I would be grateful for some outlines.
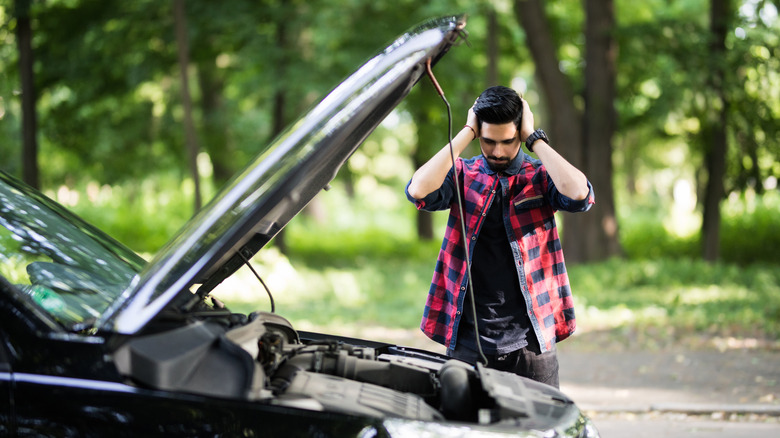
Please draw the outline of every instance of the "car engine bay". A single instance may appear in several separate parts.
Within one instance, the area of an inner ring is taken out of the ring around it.
[[[114,361],[119,371],[135,386],[266,403],[293,408],[381,418],[392,417],[422,421],[445,420],[478,424],[518,426],[546,429],[558,423],[561,419],[579,415],[579,411],[571,400],[556,389],[513,374],[472,365],[423,350],[296,331],[286,319],[274,313],[255,312],[236,323],[234,314],[231,318],[203,318],[129,339],[114,353]]]

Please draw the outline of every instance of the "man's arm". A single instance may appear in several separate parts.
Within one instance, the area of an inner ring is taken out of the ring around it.
[[[548,144],[541,140],[537,140],[530,146],[542,162],[558,190],[562,194],[574,200],[583,200],[589,195],[589,189],[586,176],[579,170],[562,157],[557,151]],[[524,142],[534,130],[534,121],[533,114],[530,110],[527,101],[523,99],[523,117],[521,123],[520,139]]]
[[[543,141],[539,140],[532,145],[533,150],[542,162],[558,190],[562,194],[574,200],[583,200],[589,195],[589,189],[586,176],[578,169],[572,165],[559,154],[549,145]]]
[[[449,144],[443,147],[430,159],[424,164],[413,174],[412,179],[407,189],[409,195],[418,200],[423,198],[441,187],[449,171],[453,164]],[[452,139],[452,152],[456,160],[474,138],[475,139],[479,129],[476,116],[471,108],[469,109],[467,121],[467,125]]]

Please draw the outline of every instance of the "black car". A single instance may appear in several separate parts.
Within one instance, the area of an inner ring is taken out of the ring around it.
[[[149,262],[15,178],[0,172],[0,436],[320,436],[488,436],[496,435],[594,437],[598,433],[572,401],[556,389],[514,375],[452,360],[439,354],[382,343],[297,331],[287,319],[274,313],[235,314],[212,300],[208,293],[254,256],[327,184],[366,137],[457,40],[465,24],[462,16],[434,19],[406,33],[352,74],[243,170]]]

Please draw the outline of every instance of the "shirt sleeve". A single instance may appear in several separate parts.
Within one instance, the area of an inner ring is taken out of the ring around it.
[[[589,210],[595,202],[595,195],[594,190],[590,181],[587,181],[589,192],[585,198],[581,200],[575,200],[560,193],[552,180],[548,174],[548,197],[553,208],[557,210],[571,212],[584,212]]]
[[[415,204],[418,210],[433,211],[449,209],[455,190],[453,179],[453,170],[450,169],[441,187],[427,195],[421,199],[416,199],[411,196],[408,191],[409,186],[411,183],[411,178],[406,186],[405,191],[408,200]]]

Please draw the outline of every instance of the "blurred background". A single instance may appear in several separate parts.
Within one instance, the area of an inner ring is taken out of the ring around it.
[[[240,169],[339,82],[395,38],[430,17],[467,13],[467,42],[454,49],[433,69],[452,107],[454,131],[459,129],[474,98],[487,86],[501,84],[515,88],[529,101],[538,126],[546,130],[558,151],[587,174],[595,187],[597,204],[587,215],[559,215],[581,332],[599,334],[612,343],[652,347],[682,341],[721,348],[776,345],[780,327],[780,161],[780,24],[777,0],[570,0],[418,1],[400,0],[132,1],[78,0],[0,0],[0,169],[26,180],[148,259]],[[253,262],[276,298],[277,311],[300,327],[390,339],[416,333],[447,215],[420,213],[404,197],[404,186],[415,169],[448,141],[447,109],[425,77],[339,172],[331,191],[321,193]],[[222,285],[218,295],[235,311],[270,310],[265,292],[251,274],[242,272]]]

